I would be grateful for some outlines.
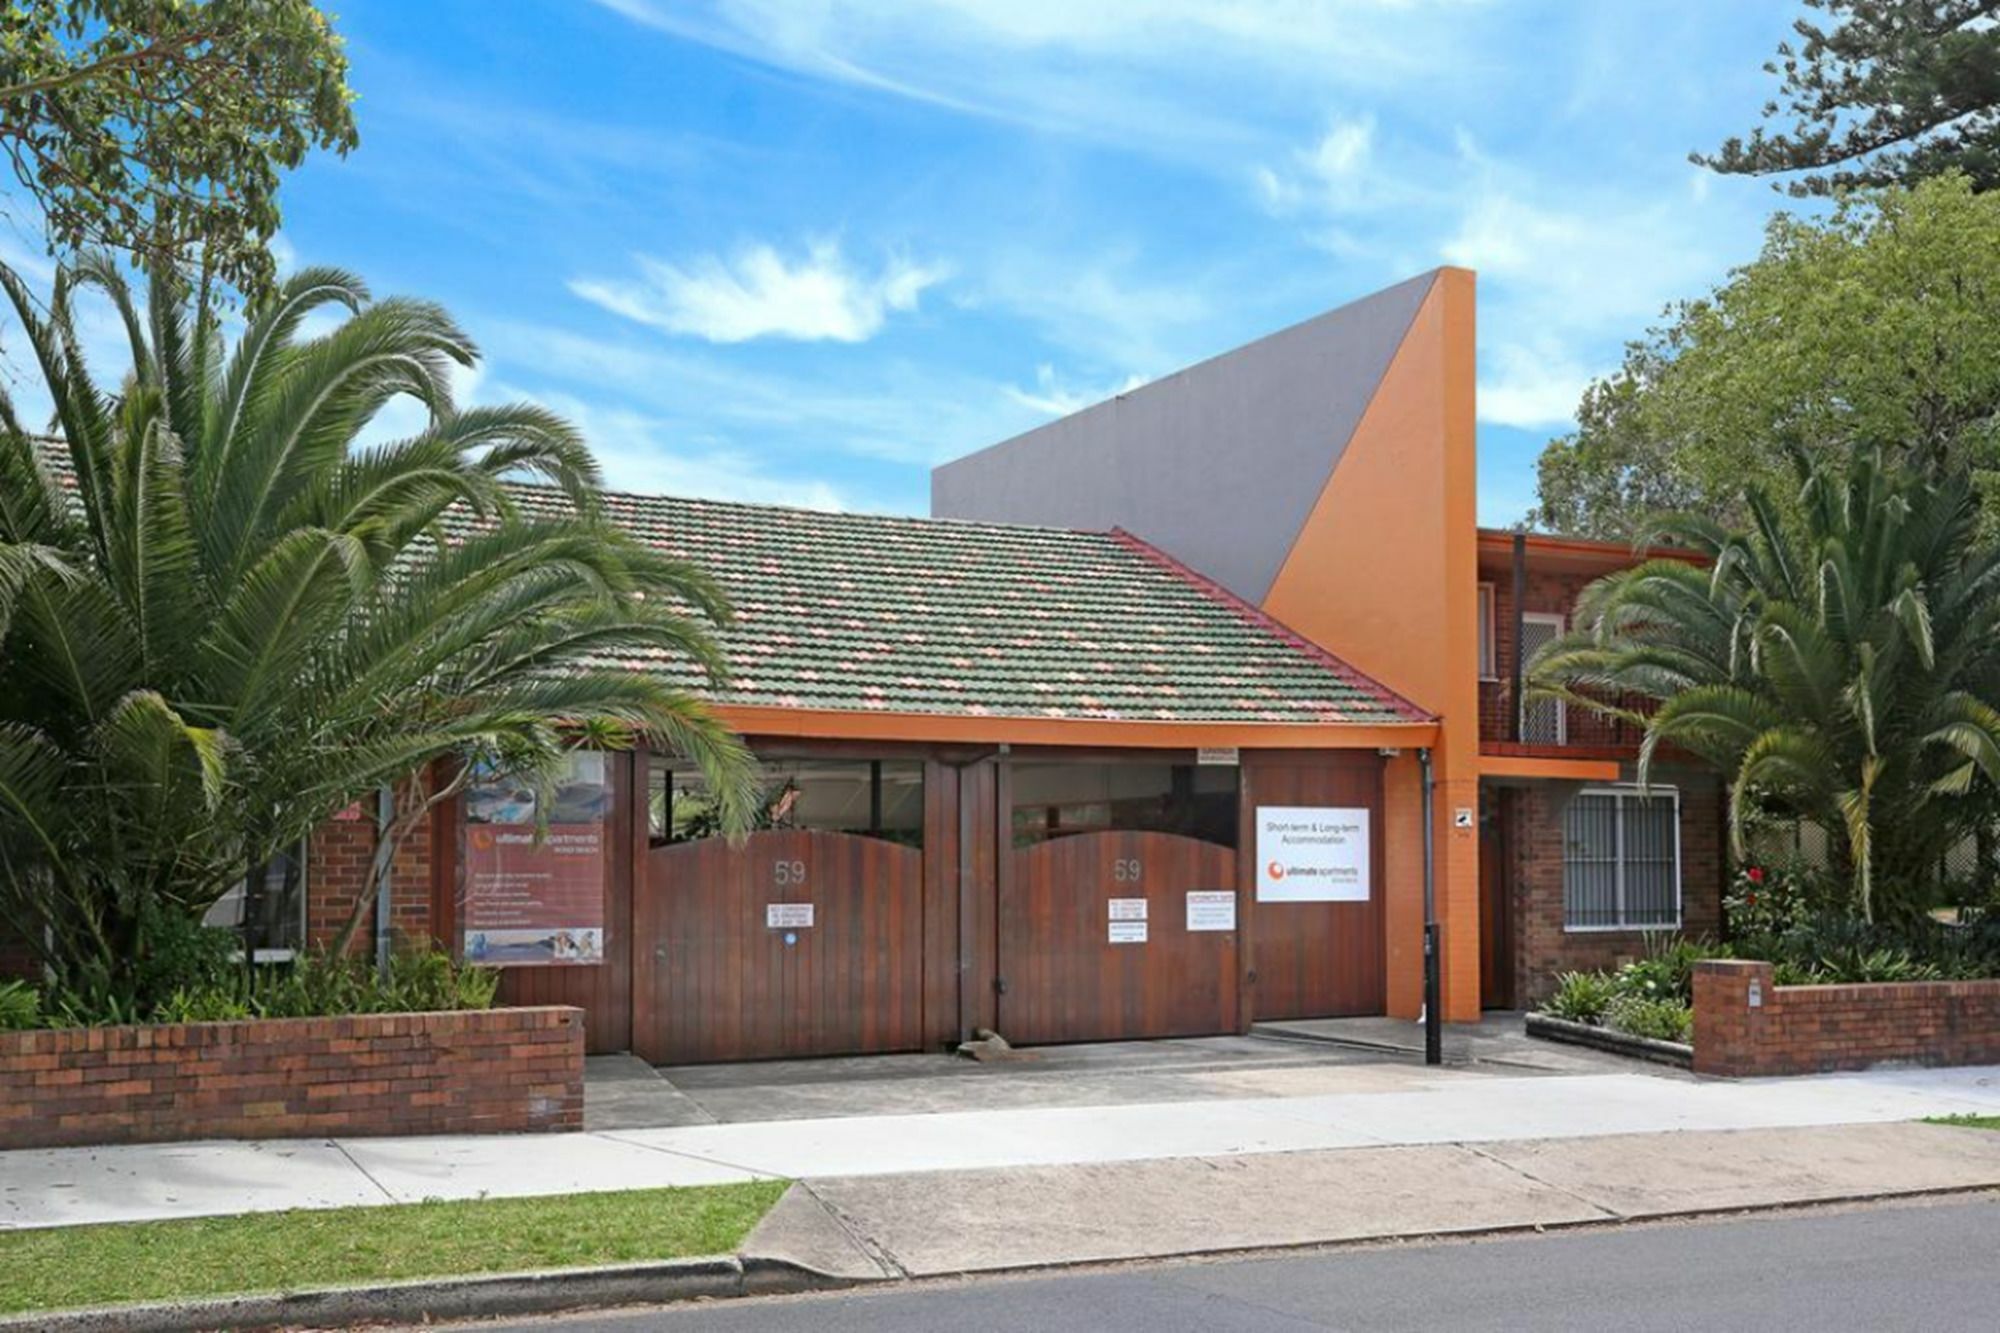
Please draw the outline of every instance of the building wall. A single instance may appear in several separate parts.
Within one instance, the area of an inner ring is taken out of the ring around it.
[[[363,897],[369,900],[350,946],[350,952],[372,952],[376,926],[372,892],[372,869],[378,843],[377,805],[371,799],[321,825],[309,840],[307,874],[307,944],[316,950],[331,945]],[[391,864],[391,929],[399,946],[427,943],[433,936],[433,873],[434,845],[432,817],[426,817],[398,842]]]
[[[1565,971],[1610,969],[1645,955],[1647,931],[1565,931],[1564,926],[1564,856],[1562,811],[1576,784],[1538,782],[1504,789],[1500,795],[1512,894],[1517,1003],[1535,1005],[1553,991],[1555,977]],[[1658,782],[1679,790],[1682,917],[1681,935],[1720,937],[1721,901],[1725,872],[1723,790],[1711,780],[1688,774],[1659,777]]]
[[[1481,741],[1509,741],[1512,736],[1512,670],[1517,652],[1512,568],[1488,565],[1480,567],[1479,581],[1493,586],[1494,672],[1479,683],[1479,730]],[[1566,629],[1573,626],[1576,597],[1599,575],[1594,572],[1537,568],[1531,552],[1524,573],[1523,613],[1562,614]],[[1637,747],[1640,730],[1581,708],[1569,707],[1566,719],[1566,745],[1578,747]]]

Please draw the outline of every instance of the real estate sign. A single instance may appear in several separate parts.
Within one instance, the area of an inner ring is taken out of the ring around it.
[[[1256,807],[1257,899],[1264,902],[1321,902],[1366,901],[1371,897],[1370,814],[1367,808],[1262,806]]]
[[[538,796],[529,784],[515,780],[475,781],[466,791],[462,898],[460,910],[461,950],[466,961],[490,965],[586,965],[603,963],[607,856],[606,818],[610,805],[605,754],[577,751],[569,757],[567,771],[549,794],[545,836],[538,836]]]

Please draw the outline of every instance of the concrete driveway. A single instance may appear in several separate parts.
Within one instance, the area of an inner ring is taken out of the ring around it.
[[[1043,1047],[1019,1052],[1017,1059],[987,1064],[944,1053],[751,1062],[653,1069],[631,1057],[602,1057],[591,1061],[586,1090],[586,1129],[617,1130],[828,1118],[1175,1103],[1386,1092],[1428,1086],[1441,1073],[1421,1065],[1421,1028],[1398,1020],[1362,1019],[1284,1025],[1269,1034]],[[1518,1016],[1507,1014],[1476,1027],[1451,1029],[1446,1051],[1451,1075],[1509,1077],[1620,1073],[1686,1077],[1651,1065],[1528,1039],[1520,1033]]]

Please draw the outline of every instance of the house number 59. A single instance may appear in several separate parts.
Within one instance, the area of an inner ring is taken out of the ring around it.
[[[774,867],[774,876],[776,884],[780,886],[795,886],[805,884],[807,879],[807,868],[804,860],[779,860]]]
[[[1114,880],[1121,883],[1136,883],[1142,879],[1142,862],[1136,858],[1120,858],[1114,862]]]

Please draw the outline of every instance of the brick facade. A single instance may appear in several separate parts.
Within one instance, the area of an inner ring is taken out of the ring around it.
[[[1512,571],[1487,567],[1480,570],[1480,580],[1493,588],[1494,679],[1483,679],[1480,684],[1480,735],[1482,742],[1507,742],[1513,737],[1510,711],[1512,666],[1516,651]],[[1561,614],[1566,629],[1572,627],[1576,597],[1599,574],[1535,569],[1531,563],[1525,574],[1522,608],[1525,613]],[[1635,749],[1642,735],[1639,729],[1578,707],[1566,709],[1566,745],[1574,747],[1619,747]]]
[[[297,1137],[558,1131],[582,1128],[584,1014],[573,1007],[540,1008],[0,1033],[0,1149],[218,1138],[259,1139]]]
[[[370,800],[321,825],[308,840],[306,934],[308,947],[321,948],[331,943],[348,920],[360,897],[371,897],[349,951],[372,951],[375,925],[371,878],[379,825],[375,803]],[[433,933],[432,868],[435,855],[433,821],[440,817],[434,811],[398,841],[391,864],[391,929],[399,944],[418,945],[430,942]]]
[[[1532,1006],[1551,994],[1556,976],[1565,971],[1610,969],[1644,955],[1647,931],[1568,931],[1564,926],[1563,807],[1579,785],[1538,782],[1498,790],[1504,836],[1507,882],[1511,884],[1516,1003]],[[1690,936],[1720,936],[1721,902],[1725,870],[1722,791],[1712,780],[1691,775],[1655,777],[1655,786],[1675,786],[1679,793],[1682,918],[1680,933]]]
[[[1694,1070],[1700,1074],[1735,1077],[1803,1074],[1858,1069],[1886,1063],[1938,1066],[2000,1063],[2000,980],[1778,987],[1770,963],[1722,959],[1698,964],[1694,978]]]

